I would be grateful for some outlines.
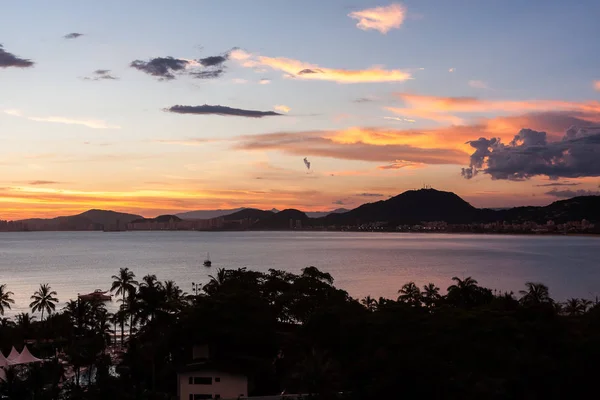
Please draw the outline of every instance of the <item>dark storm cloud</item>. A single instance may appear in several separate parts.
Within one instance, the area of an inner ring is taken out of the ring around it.
[[[552,179],[600,176],[600,127],[579,128],[571,127],[560,141],[548,142],[546,132],[541,132],[528,129],[522,129],[509,144],[504,144],[497,138],[488,139],[482,138],[468,142],[475,150],[471,157],[469,168],[462,168],[462,176],[469,179],[480,172],[490,175],[492,179],[513,180],[524,180],[536,176],[547,176]]]
[[[229,56],[228,54],[224,55],[216,56],[211,56],[204,58],[198,60],[198,61],[202,66],[207,67],[219,67],[221,66],[228,60]]]
[[[537,187],[554,187],[573,186],[577,186],[581,184],[579,183],[562,183],[559,182],[555,183],[544,184],[534,185]]]
[[[544,193],[547,195],[553,196],[559,198],[570,198],[582,196],[600,196],[600,191],[596,191],[586,190],[581,189],[579,190],[554,190]]]
[[[35,64],[30,60],[21,58],[9,52],[5,51],[2,44],[0,44],[0,68],[17,67],[24,68],[31,67]]]
[[[271,111],[265,111],[247,110],[218,105],[205,105],[199,106],[194,106],[176,105],[164,110],[164,111],[181,114],[208,115],[235,116],[253,118],[260,118],[268,116],[281,116],[281,114]]]
[[[158,57],[149,60],[149,61],[136,60],[131,62],[130,66],[152,76],[158,77],[164,80],[171,80],[176,78],[174,74],[185,70],[190,61],[183,59],[178,59],[171,57]]]
[[[229,57],[229,53],[224,54],[216,56],[211,56],[195,60],[179,59],[172,57],[161,57],[153,58],[148,61],[138,60],[133,61],[130,66],[143,72],[156,77],[162,80],[171,80],[176,78],[176,75],[188,75],[194,78],[201,79],[216,79],[225,73],[225,64]]]
[[[74,32],[72,33],[70,33],[62,37],[65,39],[75,39],[80,37],[84,35],[82,33],[78,33]]]
[[[364,197],[381,197],[385,196],[383,194],[375,193],[359,193],[361,194],[357,194],[357,196]]]

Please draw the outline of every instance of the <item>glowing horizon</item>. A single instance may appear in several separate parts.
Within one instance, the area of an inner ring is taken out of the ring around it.
[[[587,0],[576,10],[563,3],[540,10],[540,4],[509,1],[502,10],[485,4],[435,2],[431,4],[362,0],[350,7],[340,1],[273,4],[269,1],[208,3],[183,0],[178,7],[108,0],[101,5],[89,4],[75,6],[34,0],[33,5],[14,2],[4,6],[11,18],[0,26],[0,170],[0,220],[71,215],[95,208],[152,216],[198,210],[246,207],[328,211],[339,207],[350,208],[427,185],[455,193],[478,208],[546,204],[583,193],[600,195],[600,129],[600,72],[589,67],[600,59],[584,46],[590,30],[599,29],[595,20],[600,4]],[[579,22],[576,31],[561,22],[567,12]],[[515,8],[521,16],[536,15],[526,23],[515,19]],[[498,20],[515,21],[509,33]]]

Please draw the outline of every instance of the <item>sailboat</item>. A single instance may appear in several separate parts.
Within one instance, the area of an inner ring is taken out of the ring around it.
[[[210,259],[209,253],[207,253],[207,256],[205,260],[204,261],[203,265],[206,267],[211,267],[212,263]]]

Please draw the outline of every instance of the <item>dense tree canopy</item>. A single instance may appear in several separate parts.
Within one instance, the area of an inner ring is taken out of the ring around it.
[[[264,273],[243,269],[217,269],[202,289],[189,296],[172,281],[161,281],[154,275],[143,276],[138,285],[133,272],[123,268],[113,279],[119,307],[113,315],[101,301],[71,300],[58,312],[39,320],[25,312],[16,316],[15,322],[5,318],[0,325],[0,342],[5,352],[28,341],[37,353],[52,361],[18,370],[9,367],[6,381],[0,384],[0,392],[12,398],[54,399],[59,394],[66,399],[169,399],[177,392],[176,372],[191,361],[191,346],[208,343],[212,360],[244,369],[252,382],[250,394],[309,393],[320,399],[415,398],[475,399],[540,398],[576,398],[595,390],[594,372],[600,351],[597,340],[600,334],[600,306],[585,299],[569,299],[563,304],[551,299],[549,289],[541,283],[527,282],[518,299],[511,293],[496,293],[480,286],[473,277],[455,278],[444,296],[433,282],[419,288],[413,281],[400,286],[397,300],[367,296],[359,302],[334,286],[334,277],[311,266],[296,274],[274,269]],[[56,294],[42,285],[36,296],[50,301]],[[33,312],[49,311],[41,299]],[[6,301],[11,298],[6,286],[0,285]],[[107,349],[120,350],[119,357],[110,357]]]

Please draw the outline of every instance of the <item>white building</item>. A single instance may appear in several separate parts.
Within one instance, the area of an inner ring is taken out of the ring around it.
[[[248,396],[248,380],[247,376],[232,369],[216,365],[209,360],[208,346],[194,346],[193,351],[193,362],[187,365],[183,370],[178,373],[178,397],[181,400],[228,399],[236,399]]]
[[[248,380],[246,376],[241,374],[226,372],[211,368],[207,365],[199,365],[195,371],[191,364],[189,370],[178,374],[178,399],[183,400],[225,399],[236,399],[248,396]]]

